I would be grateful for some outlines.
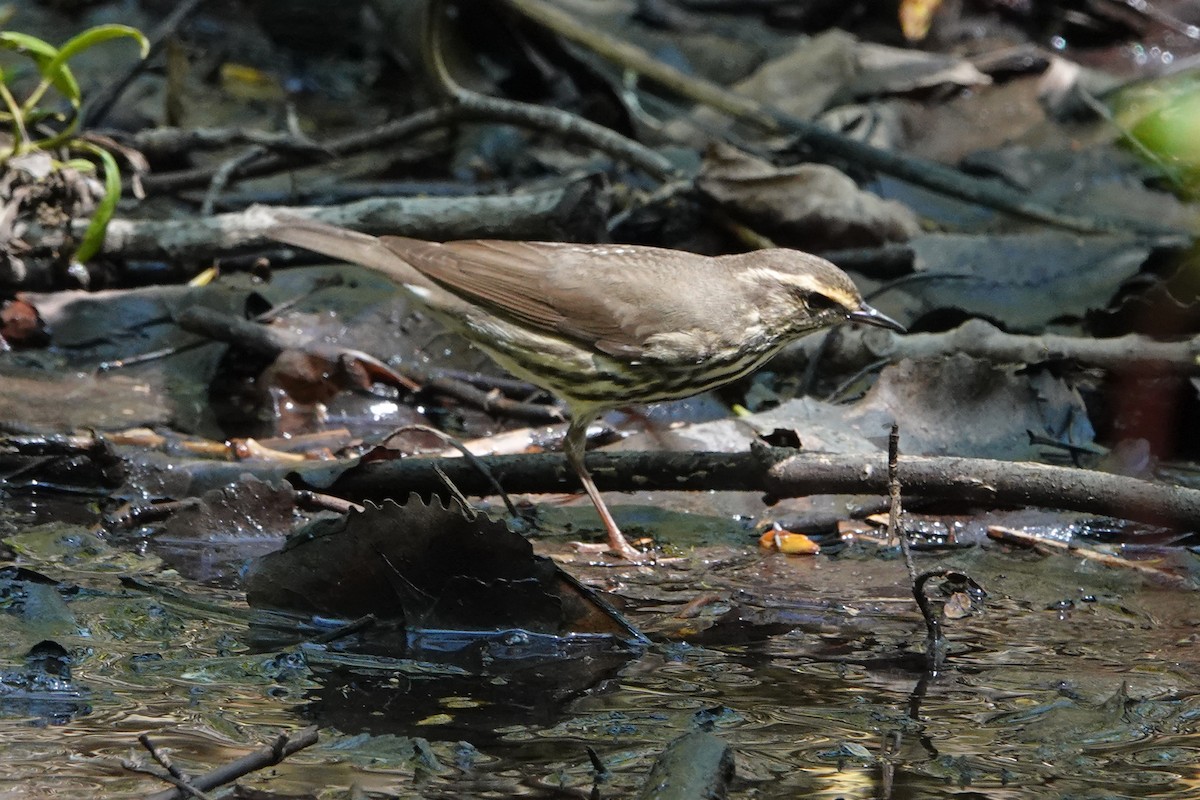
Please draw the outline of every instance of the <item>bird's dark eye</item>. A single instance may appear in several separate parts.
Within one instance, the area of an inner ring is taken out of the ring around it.
[[[815,293],[809,295],[807,299],[807,304],[810,310],[814,311],[841,310],[840,304],[828,297],[820,294]]]

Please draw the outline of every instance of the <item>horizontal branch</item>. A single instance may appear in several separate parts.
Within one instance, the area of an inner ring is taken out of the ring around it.
[[[899,476],[906,497],[950,498],[966,504],[988,507],[1033,505],[1121,518],[1153,524],[1200,530],[1200,491],[1082,469],[988,459],[908,456],[899,459]],[[715,490],[758,491],[774,498],[823,494],[883,494],[887,493],[885,456],[802,454],[788,449],[757,448],[744,453],[592,453],[587,463],[600,489],[612,491]],[[329,486],[316,486],[319,464],[314,466],[312,487],[356,501],[406,498],[409,492],[432,494],[444,492],[443,473],[466,495],[477,496],[493,492],[485,478],[463,459],[410,458],[396,461],[369,463],[344,472]],[[482,460],[508,492],[558,492],[579,490],[579,483],[560,454],[484,457]],[[303,475],[292,474],[293,481],[303,483]]]
[[[449,197],[399,197],[375,198],[329,207],[276,209],[367,232],[417,236],[437,240],[470,238],[559,239],[565,238],[594,240],[603,231],[603,214],[598,211],[603,190],[594,181],[582,180],[554,189],[523,193]],[[109,223],[104,246],[105,255],[130,259],[164,259],[211,260],[262,242],[264,231],[278,221],[254,207],[246,211],[170,221],[115,219]]]
[[[1025,335],[1007,333],[982,320],[975,318],[948,332],[912,334],[899,336],[873,328],[860,336],[840,335],[826,357],[839,368],[852,369],[885,359],[894,362],[904,359],[926,359],[955,354],[963,354],[999,363],[1028,364],[1065,360],[1084,366],[1113,370],[1148,364],[1159,364],[1183,374],[1200,374],[1200,336],[1169,343],[1134,334],[1108,338],[1076,337],[1053,334]]]

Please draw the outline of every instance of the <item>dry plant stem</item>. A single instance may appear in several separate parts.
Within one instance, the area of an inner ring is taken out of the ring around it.
[[[210,772],[193,778],[192,785],[204,791],[230,783],[247,774],[279,763],[285,758],[318,742],[317,727],[309,727],[293,733],[281,735],[272,745],[260,749],[242,758]],[[151,795],[147,800],[180,800],[187,796],[178,789],[173,789]]]
[[[1132,570],[1147,576],[1159,582],[1181,588],[1196,589],[1195,584],[1186,578],[1165,571],[1150,564],[1131,560],[1083,546],[1076,543],[1059,541],[1000,526],[989,526],[986,531],[989,537],[998,541],[1029,547],[1044,553],[1066,553],[1109,566]]]
[[[888,492],[889,496],[888,533],[889,542],[899,539],[911,584],[915,585],[917,575],[908,538],[900,522],[902,511],[901,484],[898,475],[899,441],[899,425],[893,422],[890,430],[888,444]]]
[[[845,332],[831,345],[827,358],[839,369],[861,364],[872,364],[882,358],[895,362],[904,359],[924,359],[963,354],[999,363],[1029,364],[1050,361],[1072,361],[1083,366],[1113,370],[1144,364],[1159,364],[1181,374],[1200,375],[1200,337],[1174,342],[1164,342],[1132,334],[1119,337],[1102,339],[1047,334],[1036,336],[1009,334],[982,320],[971,320],[946,333],[912,333],[899,337],[882,330],[872,330],[861,335]]]
[[[992,508],[999,506],[1041,506],[1191,529],[1200,528],[1200,491],[1087,470],[1031,463],[968,458],[900,456],[897,470],[908,497],[951,498],[963,504]],[[596,485],[603,491],[758,491],[777,498],[823,494],[887,494],[886,456],[799,454],[789,449],[763,448],[741,453],[591,453],[585,460]],[[493,491],[473,467],[462,460],[413,458],[395,462],[365,464],[342,474],[332,485],[318,488],[350,499],[380,501],[413,492],[437,494],[443,487],[433,468],[436,464],[468,495],[478,496]],[[563,492],[580,486],[559,455],[481,456],[509,492]],[[231,473],[252,471],[252,464],[231,465]],[[289,474],[294,482],[303,482],[302,468]]]
[[[1071,230],[1093,232],[1117,228],[1116,223],[1087,219],[1060,213],[1030,201],[1017,192],[1000,185],[979,180],[942,164],[879,149],[834,132],[812,122],[787,115],[703,79],[687,75],[660,61],[639,47],[616,39],[605,32],[579,22],[569,14],[540,0],[505,0],[506,4],[523,15],[626,69],[633,70],[679,95],[756,126],[768,133],[793,133],[816,152],[848,161],[957,198]],[[1133,222],[1120,225],[1127,230]]]
[[[465,89],[453,99],[468,121],[474,121],[512,124],[558,134],[567,140],[583,143],[641,170],[662,182],[680,177],[679,172],[669,160],[655,151],[623,135],[564,110],[486,96]]]
[[[582,142],[640,169],[658,180],[665,181],[681,176],[670,161],[655,151],[630,138],[569,112],[556,108],[490,97],[463,87],[454,80],[444,63],[441,46],[442,36],[441,27],[445,12],[443,0],[435,0],[429,4],[422,44],[423,54],[427,69],[454,106],[469,115],[477,115],[480,121],[508,123],[555,133],[566,139]]]
[[[367,614],[310,640],[314,644],[327,644],[373,626],[377,621],[377,617],[373,614]]]
[[[594,215],[599,226],[603,223],[594,212],[602,190],[589,181],[578,181],[561,188],[520,194],[448,197],[376,198],[318,209],[280,207],[279,210],[369,232],[424,236],[438,240],[510,237],[538,240],[590,235],[592,231],[578,229]],[[124,259],[204,262],[251,247],[274,222],[253,207],[247,211],[171,221],[114,219],[109,223],[103,252],[106,256]]]
[[[553,423],[563,421],[564,415],[560,407],[537,403],[516,401],[497,392],[480,389],[461,379],[426,371],[416,365],[406,365],[405,369],[408,376],[422,385],[425,389],[454,398],[466,404],[491,414],[534,423]]]
[[[347,514],[353,511],[361,512],[366,510],[363,505],[351,502],[344,499],[317,492],[305,491],[296,492],[296,503],[297,507],[307,511],[331,511],[341,514]]]
[[[200,215],[204,217],[211,216],[222,193],[240,169],[260,158],[268,152],[265,148],[259,145],[255,145],[226,161],[218,167],[205,193],[200,210]]]
[[[935,675],[944,665],[948,644],[943,632],[940,619],[930,604],[924,589],[929,580],[936,577],[949,577],[961,574],[945,570],[931,570],[913,578],[913,594],[927,628],[926,670],[928,674]]]
[[[121,141],[147,156],[156,159],[173,158],[196,151],[222,149],[238,145],[259,145],[271,151],[326,157],[327,153],[320,147],[289,132],[265,131],[234,128],[183,128],[163,126],[139,131],[123,136]]]
[[[427,433],[439,438],[445,443],[456,450],[485,477],[491,486],[494,493],[500,496],[510,516],[516,519],[520,519],[520,515],[512,501],[487,466],[458,439],[430,426],[415,424],[409,424],[396,429],[386,438],[390,438],[404,432],[414,431]],[[464,510],[471,510],[470,504],[460,497]],[[448,476],[444,477],[449,480]]]

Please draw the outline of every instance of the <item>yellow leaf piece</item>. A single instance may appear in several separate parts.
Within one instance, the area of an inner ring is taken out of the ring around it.
[[[453,717],[448,714],[435,714],[418,721],[415,725],[422,726],[444,725],[449,724],[453,721]]]
[[[934,16],[941,4],[941,0],[902,0],[899,9],[899,20],[902,31],[906,39],[911,42],[917,42],[923,40],[928,33]]]
[[[222,88],[231,95],[246,100],[278,100],[285,97],[285,92],[274,76],[250,66],[227,62],[220,67],[220,79]]]

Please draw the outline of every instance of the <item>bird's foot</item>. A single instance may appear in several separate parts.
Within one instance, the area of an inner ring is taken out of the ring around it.
[[[611,539],[605,543],[595,542],[586,542],[574,541],[567,543],[578,553],[592,555],[597,555],[605,553],[610,553],[630,562],[639,564],[658,560],[653,553],[642,551],[629,544],[622,538],[620,543],[615,544]]]
[[[650,552],[644,552],[632,546],[618,530],[609,531],[607,546],[609,551],[628,561],[635,563],[643,563],[654,560],[654,554]]]

